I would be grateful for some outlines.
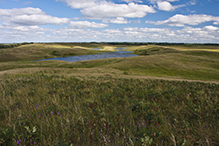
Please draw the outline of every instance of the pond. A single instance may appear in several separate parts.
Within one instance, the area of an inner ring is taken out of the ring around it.
[[[41,61],[54,60],[58,60],[72,62],[81,61],[90,60],[101,59],[112,58],[116,58],[131,57],[137,56],[139,55],[132,54],[130,54],[134,52],[128,51],[116,51],[114,52],[104,52],[99,54],[85,55],[76,56],[64,57],[51,58],[47,59],[37,60],[35,61]]]

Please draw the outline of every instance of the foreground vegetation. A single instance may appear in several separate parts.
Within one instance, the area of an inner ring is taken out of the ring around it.
[[[111,43],[52,43],[48,44],[26,44],[8,48],[0,49],[0,145],[6,146],[10,145],[15,146],[45,145],[70,146],[93,145],[152,145],[167,146],[172,145],[176,146],[197,145],[219,145],[219,59],[219,49],[217,44],[212,45],[208,44],[203,45],[193,44],[155,44]],[[102,51],[113,51],[113,48],[118,48],[125,47],[130,50],[139,55],[138,57],[105,59],[75,62],[55,61],[46,61],[34,62],[33,60],[66,56],[93,54],[99,53]],[[101,48],[101,51],[91,50],[91,48]]]
[[[0,86],[0,106],[1,145],[151,145],[218,145],[219,127],[219,85],[215,84],[181,82],[157,80],[130,79],[106,77],[90,77],[84,78],[79,76],[75,77],[69,77],[48,75],[45,73],[36,73],[38,74],[18,75],[11,77],[5,77]]]

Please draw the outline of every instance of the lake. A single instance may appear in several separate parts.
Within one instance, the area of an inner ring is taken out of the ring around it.
[[[131,53],[134,53],[130,51],[116,51],[114,52],[103,52],[99,54],[85,55],[76,56],[64,57],[51,58],[47,59],[37,60],[35,61],[41,61],[54,60],[58,60],[72,62],[82,61],[89,60],[101,59],[112,58],[117,58],[130,57],[139,56]],[[94,48],[95,50],[99,48]],[[123,50],[121,49],[123,48],[119,49],[117,50]]]

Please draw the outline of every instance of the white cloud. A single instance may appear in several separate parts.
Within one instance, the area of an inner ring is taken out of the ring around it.
[[[177,8],[183,7],[187,5],[183,4],[185,5],[177,5],[173,6],[171,3],[171,2],[180,1],[178,0],[148,0],[153,4],[157,3],[156,4],[158,5],[154,5],[154,7],[160,9],[158,10],[168,11],[172,11],[176,9]]]
[[[5,23],[10,24],[27,25],[27,26],[36,25],[44,25],[48,24],[61,25],[69,22],[70,20],[67,18],[61,18],[55,17],[48,15],[40,9],[39,8],[35,8],[27,7],[29,8],[11,9],[0,9],[0,20],[1,20]]]
[[[108,27],[108,25],[107,24],[99,23],[92,22],[86,21],[71,21],[69,25],[70,27],[75,28],[101,28]]]
[[[89,7],[91,7],[95,5],[97,5],[95,4],[101,0],[57,0],[55,1],[60,1],[65,2],[69,5],[67,6],[70,6],[75,9],[75,8],[78,9]]]
[[[21,16],[12,17],[11,23],[12,22],[16,24],[22,25],[26,25],[30,26],[31,25],[43,25],[48,24],[61,25],[69,22],[69,19],[67,18],[60,18],[54,17],[47,15],[19,15]]]
[[[211,21],[215,21],[214,24],[217,23],[219,23],[219,17],[215,17],[210,15],[196,15],[198,14],[190,15],[185,15],[178,14],[174,15],[175,16],[169,18],[169,19],[162,21],[153,22],[151,21],[146,21],[146,23],[152,23],[158,25],[163,25],[176,26],[181,27],[186,25],[184,24],[193,25],[197,25],[202,23]]]
[[[165,28],[144,28],[130,27],[124,28],[125,33],[131,36],[136,36],[134,37],[141,36],[142,38],[143,39],[147,39],[147,41],[151,40],[153,41],[157,41],[176,42],[215,42],[219,41],[219,34],[217,31],[219,28],[210,26],[208,26],[206,27],[200,28],[186,27],[182,29],[178,30],[174,30]]]
[[[11,25],[7,26],[0,25],[0,29],[8,30],[15,31],[49,31],[49,29],[40,28],[39,26],[9,26]]]
[[[135,4],[135,3],[132,2],[127,4],[117,4],[103,0],[56,0],[65,2],[70,6],[73,8],[81,9],[80,10],[81,12],[83,17],[97,19],[115,17],[125,17],[134,18],[136,17],[141,18],[147,15],[147,13],[154,13],[156,12],[152,6]]]
[[[212,26],[205,26],[204,28],[207,30],[214,31],[219,29],[218,27]]]
[[[174,6],[169,3],[170,2],[164,1],[163,2],[161,1],[159,2],[157,2],[158,8],[160,10],[167,11],[171,11],[176,9],[177,8],[183,7],[186,5],[180,5]]]
[[[219,41],[219,34],[218,32],[219,28],[210,26],[205,27],[201,28],[186,27],[178,30],[167,28],[151,28],[143,27],[145,28],[131,27],[127,27],[123,29],[116,29],[94,30],[90,29],[72,28],[46,29],[35,26],[19,26],[8,29],[4,28],[0,30],[1,35],[0,36],[0,40],[3,42],[13,42],[20,41],[18,42],[31,41],[43,41],[41,42],[52,41],[78,41],[82,42],[87,41],[132,41],[163,42],[189,42],[187,43],[194,42],[212,42],[214,43]],[[4,27],[0,25],[0,28]]]
[[[176,8],[169,3],[170,2],[165,1],[163,2],[157,2],[158,8],[159,10],[170,11],[175,9]]]
[[[17,15],[21,15],[25,14],[27,15],[40,14],[44,14],[46,13],[42,11],[42,10],[38,8],[26,7],[28,8],[23,8],[19,9],[15,8],[16,9],[0,9],[0,16],[8,16]]]
[[[122,17],[116,17],[118,18],[107,19],[103,19],[103,23],[110,23],[121,24],[125,24],[129,23],[127,20]]]
[[[124,4],[117,4],[106,2],[104,2],[102,3],[92,7],[85,8],[81,10],[83,16],[89,18],[102,18],[119,17],[125,17],[134,18],[136,17],[141,18],[147,15],[147,13],[155,13],[155,11],[152,6],[144,5],[139,5],[134,3]]]

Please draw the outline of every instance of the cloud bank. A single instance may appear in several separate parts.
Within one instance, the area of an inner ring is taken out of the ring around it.
[[[26,7],[28,8],[12,9],[0,9],[0,20],[1,20],[6,24],[14,24],[27,26],[36,25],[47,25],[45,24],[61,25],[67,23],[70,21],[68,18],[61,18],[55,17],[48,15],[40,9],[38,8]]]
[[[97,0],[58,0],[56,1],[61,1],[67,3],[69,7],[70,6],[75,9],[80,9],[81,12],[83,17],[93,19],[109,18],[114,17],[119,17],[136,18],[141,18],[147,15],[147,13],[154,13],[156,12],[152,6],[145,5],[141,5],[131,2],[127,4],[115,4],[115,3],[102,0],[103,1]]]
[[[213,24],[219,24],[219,17],[217,17],[209,15],[196,15],[198,14],[191,15],[187,15],[177,14],[173,16],[166,20],[162,21],[152,22],[154,21],[146,21],[146,23],[152,23],[156,25],[167,25],[171,26],[184,27],[186,25],[198,25],[205,22],[209,22],[213,21]]]

